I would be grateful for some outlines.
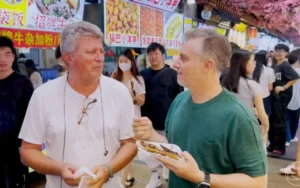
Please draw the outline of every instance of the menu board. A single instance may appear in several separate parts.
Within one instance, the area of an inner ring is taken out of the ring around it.
[[[142,47],[146,47],[152,43],[152,42],[156,42],[162,44],[163,44],[163,38],[164,18],[164,13],[161,11],[141,6],[140,11],[140,21],[141,27],[140,25],[141,35],[141,45]]]
[[[0,27],[10,27],[21,28],[26,26],[26,15],[27,1],[25,0],[0,0],[1,7],[0,12]]]
[[[181,0],[132,0],[135,2],[145,5],[149,6],[166,11],[173,12],[174,12],[180,1]]]
[[[39,48],[47,48],[56,47],[59,43],[60,39],[59,36],[60,32],[66,25],[83,20],[84,4],[85,0],[0,0],[1,7],[0,10],[0,36],[6,36],[12,39],[16,47]]]
[[[165,44],[166,48],[177,49],[179,49],[182,44],[183,40],[183,27],[184,25],[183,20],[184,20],[182,15],[177,13],[173,14],[165,13],[164,28],[164,34]]]
[[[154,42],[159,43],[163,45],[168,49],[179,49],[183,41],[183,34],[184,20],[182,14],[164,12],[160,10],[155,9],[140,5],[129,1],[115,0],[105,0],[104,16],[105,22],[104,27],[105,39],[105,43],[110,46],[127,47],[142,47],[146,48],[150,44]]]
[[[65,26],[74,22],[81,21],[83,19],[84,5],[84,0],[28,0],[32,2],[28,4],[27,13],[27,28],[33,28],[38,30],[55,31],[60,32]]]
[[[139,16],[139,11],[140,7],[136,4],[131,2],[121,1],[107,0],[105,5],[104,12],[105,28],[104,26],[105,34],[105,43],[109,45],[116,46],[122,46],[139,47],[140,45],[139,20],[140,14]]]

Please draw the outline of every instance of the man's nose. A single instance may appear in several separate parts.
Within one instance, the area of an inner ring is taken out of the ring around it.
[[[104,60],[104,55],[102,54],[97,54],[95,58],[96,62],[97,61],[103,62]]]

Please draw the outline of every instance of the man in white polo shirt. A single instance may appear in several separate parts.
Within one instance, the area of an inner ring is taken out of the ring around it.
[[[126,87],[122,84],[110,78],[101,75],[104,61],[103,34],[97,26],[86,22],[79,22],[67,26],[61,33],[61,50],[64,60],[67,64],[69,69],[69,74],[49,82],[37,89],[34,93],[29,105],[22,129],[19,136],[23,141],[21,149],[21,156],[23,163],[31,167],[38,172],[43,174],[47,174],[47,188],[68,188],[74,186],[78,186],[80,179],[75,177],[74,173],[81,167],[86,167],[92,170],[97,176],[96,180],[91,180],[87,183],[92,187],[115,188],[121,187],[120,177],[117,173],[133,159],[136,154],[137,150],[132,131],[133,106],[131,97]],[[43,143],[46,143],[47,157],[40,152]]]

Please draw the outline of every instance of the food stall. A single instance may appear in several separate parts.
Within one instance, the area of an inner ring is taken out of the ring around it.
[[[126,48],[132,48],[143,53],[151,42],[157,42],[165,46],[167,53],[167,57],[177,55],[180,47],[183,41],[183,36],[184,18],[182,14],[174,12],[179,3],[179,0],[170,0],[162,2],[162,4],[158,5],[154,2],[144,0],[140,1],[126,1],[122,0],[118,1],[108,0],[104,0],[104,25],[105,43],[111,47]],[[144,62],[143,60],[138,62]]]

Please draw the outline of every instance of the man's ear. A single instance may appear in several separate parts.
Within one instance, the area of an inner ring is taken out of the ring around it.
[[[62,57],[64,62],[65,62],[67,66],[72,66],[73,64],[73,56],[69,53],[63,53]]]
[[[206,74],[211,70],[212,70],[214,63],[212,60],[209,60],[205,61],[203,67],[204,65],[203,71],[202,69],[202,73]]]

